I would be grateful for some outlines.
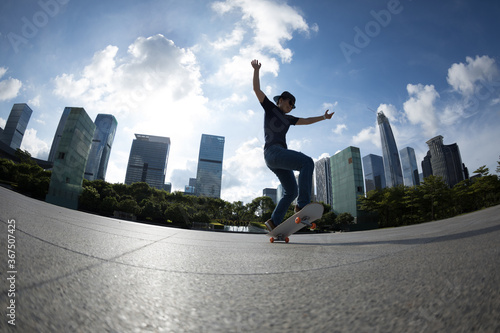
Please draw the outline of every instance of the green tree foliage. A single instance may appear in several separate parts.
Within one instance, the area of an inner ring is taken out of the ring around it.
[[[354,217],[349,213],[345,212],[338,215],[335,220],[335,228],[341,230],[349,230],[349,226],[353,224],[354,224]]]
[[[500,203],[500,181],[497,176],[489,175],[487,167],[480,167],[476,173],[484,176],[462,181],[450,189],[441,177],[431,176],[425,179],[421,186],[388,188],[381,190],[370,191],[364,196],[360,196],[359,209],[377,214],[379,227],[388,227],[412,224],[447,218],[460,214],[474,211],[486,207],[492,206]]]

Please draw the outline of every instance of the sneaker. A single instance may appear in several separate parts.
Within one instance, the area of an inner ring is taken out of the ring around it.
[[[275,227],[275,226],[272,220],[270,219],[264,223],[266,227],[269,231],[272,231]]]
[[[300,209],[298,205],[295,205],[295,207],[294,212],[297,213],[302,209],[301,207]]]

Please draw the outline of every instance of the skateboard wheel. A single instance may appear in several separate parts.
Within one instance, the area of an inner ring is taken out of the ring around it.
[[[272,236],[270,239],[271,244],[272,243],[274,243],[274,239],[275,240]]]
[[[289,237],[286,237],[285,239],[285,243],[289,243]]]
[[[316,229],[316,223],[313,222],[310,229]]]
[[[295,222],[297,224],[301,223],[301,218],[300,217],[296,217]]]

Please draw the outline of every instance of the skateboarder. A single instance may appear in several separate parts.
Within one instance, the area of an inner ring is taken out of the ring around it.
[[[311,158],[300,152],[289,150],[286,143],[286,134],[291,125],[309,125],[327,119],[331,119],[334,112],[330,113],[326,110],[324,115],[315,117],[305,118],[299,118],[288,114],[295,108],[295,97],[286,90],[280,95],[273,98],[276,104],[272,103],[262,91],[260,87],[260,79],[259,74],[261,65],[257,60],[253,60],[251,64],[254,70],[253,79],[253,89],[265,112],[264,127],[265,142],[264,151],[264,156],[266,164],[270,170],[274,172],[280,181],[283,188],[283,195],[272,214],[271,219],[265,222],[266,227],[271,231],[276,226],[281,223],[290,205],[298,195],[297,205],[294,210],[297,212],[311,202],[311,196],[312,178],[314,167],[314,163]],[[295,170],[300,171],[298,188],[293,171]]]

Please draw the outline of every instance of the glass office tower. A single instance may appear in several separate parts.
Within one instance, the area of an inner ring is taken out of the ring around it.
[[[145,182],[150,186],[162,190],[164,189],[165,177],[170,146],[170,138],[149,135],[135,134],[136,138],[133,141],[130,154],[126,173],[125,184],[130,185],[137,182]]]
[[[195,194],[198,196],[203,196],[216,198],[220,198],[221,192],[221,186],[223,163],[223,157],[225,138],[221,136],[202,134],[200,146],[199,156],[196,181]]]
[[[364,195],[363,175],[361,158],[359,148],[351,146],[336,154],[330,158],[332,178],[332,182],[333,204],[332,209],[336,215],[346,212],[350,213],[359,223],[362,214],[358,209],[358,196]]]
[[[105,114],[98,114],[95,120],[96,130],[95,130],[90,153],[85,172],[85,178],[90,181],[98,179],[103,180],[105,179],[106,172],[109,158],[117,127],[117,121],[113,115]]]
[[[362,158],[363,163],[364,171],[366,192],[377,189],[382,189],[386,187],[383,159],[382,157],[374,154],[370,154]]]
[[[420,185],[420,183],[417,163],[414,149],[410,147],[407,147],[400,150],[401,161],[404,180],[404,186],[415,186]]]
[[[464,170],[466,169],[461,159],[461,155],[457,144],[445,145],[443,143],[443,137],[439,135],[427,141],[430,150],[426,156],[430,156],[430,162],[432,175],[438,176],[442,177],[447,184],[452,187],[461,181],[465,179],[465,175]]]
[[[66,108],[69,110],[55,156],[49,188],[46,198],[46,202],[73,209],[78,209],[78,199],[82,189],[82,184],[84,177],[84,173],[95,129],[95,125],[91,119],[83,108]]]
[[[27,127],[29,121],[33,111],[28,105],[24,103],[14,104],[12,108],[4,129],[0,135],[1,141],[15,150],[21,147],[22,140]]]
[[[392,187],[403,184],[403,179],[401,165],[398,150],[388,118],[381,111],[377,113],[377,119],[381,137],[381,141],[385,174],[385,178],[387,187]]]
[[[332,182],[331,166],[330,161],[330,157],[327,157],[320,160],[315,163],[316,184],[317,194],[316,200],[319,202],[322,202],[331,206],[333,205]]]
[[[48,161],[53,163],[56,157],[56,152],[58,148],[60,140],[61,140],[64,128],[65,125],[70,112],[72,108],[70,107],[66,107],[63,111],[57,128],[54,137],[50,152],[49,153]]]

